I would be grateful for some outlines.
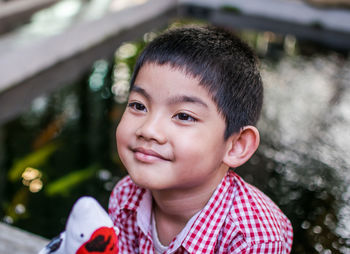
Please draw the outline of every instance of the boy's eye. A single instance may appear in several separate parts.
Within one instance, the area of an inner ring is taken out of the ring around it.
[[[133,109],[138,111],[142,111],[147,112],[147,110],[145,106],[141,103],[136,102],[132,102],[128,104],[128,108],[129,107]]]
[[[179,120],[184,121],[189,121],[194,122],[198,120],[188,114],[184,113],[179,113],[174,116],[174,117]]]

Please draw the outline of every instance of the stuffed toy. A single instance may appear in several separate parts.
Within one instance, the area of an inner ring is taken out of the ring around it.
[[[41,254],[118,254],[118,240],[117,236],[119,232],[117,228],[113,226],[113,223],[107,213],[95,199],[91,197],[82,197],[76,201],[68,218],[65,231],[55,238],[38,253]]]

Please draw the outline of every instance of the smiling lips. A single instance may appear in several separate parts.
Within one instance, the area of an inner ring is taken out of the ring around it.
[[[135,153],[134,154],[136,159],[142,162],[149,163],[156,162],[154,161],[162,160],[169,161],[169,159],[154,151],[150,149],[146,149],[141,147],[138,147],[131,150]]]

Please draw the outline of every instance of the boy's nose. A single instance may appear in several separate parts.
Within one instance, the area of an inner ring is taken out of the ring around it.
[[[136,134],[138,138],[142,138],[148,141],[155,141],[160,144],[163,144],[167,142],[167,138],[165,134],[165,127],[161,120],[159,116],[148,116],[143,123],[139,127],[136,131]]]

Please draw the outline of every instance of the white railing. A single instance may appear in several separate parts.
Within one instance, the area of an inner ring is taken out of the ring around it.
[[[25,231],[8,225],[0,222],[0,254],[36,254],[44,246],[48,243],[48,240],[46,239]]]

